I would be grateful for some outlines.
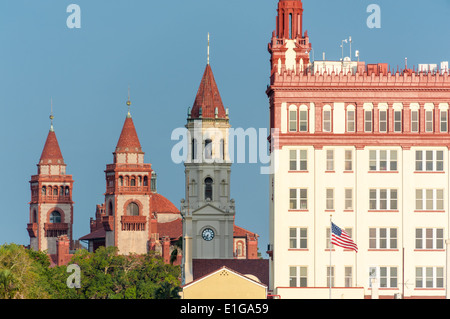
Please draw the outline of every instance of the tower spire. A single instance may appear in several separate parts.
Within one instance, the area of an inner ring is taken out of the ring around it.
[[[130,86],[128,86],[128,98],[126,103],[128,107],[128,111],[127,116],[129,118],[131,118],[130,108],[131,104],[130,97]]]
[[[54,116],[53,116],[52,97],[51,100],[51,113],[49,117],[51,121],[50,131],[53,132],[54,132],[53,123]]]
[[[208,38],[207,53],[207,63],[209,66],[210,62],[210,35],[208,31]]]

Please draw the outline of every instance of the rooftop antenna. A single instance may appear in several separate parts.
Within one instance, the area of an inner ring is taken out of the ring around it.
[[[52,99],[51,97],[51,113],[49,117],[51,121],[51,125],[50,130],[52,132],[54,132],[53,123],[54,116],[53,115]]]
[[[358,62],[359,62],[359,50],[356,50],[355,53],[355,57],[357,57],[358,58]]]
[[[350,50],[350,62],[352,59],[352,38],[353,37],[349,36],[349,40]]]
[[[341,46],[342,50],[342,58],[341,60],[343,63],[344,59],[344,42],[347,43],[348,41],[349,40],[346,39],[342,40]]]

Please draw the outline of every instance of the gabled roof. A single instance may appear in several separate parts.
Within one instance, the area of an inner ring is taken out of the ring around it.
[[[263,284],[267,286],[269,285],[269,259],[192,259],[193,276],[193,280],[196,280],[213,272],[222,267],[226,267],[244,275],[252,275],[256,277]]]
[[[234,232],[233,236],[236,237],[247,237],[247,235],[251,237],[260,237],[255,233],[251,232],[241,227],[234,225],[234,229],[233,232]]]
[[[125,120],[120,137],[119,138],[115,151],[117,153],[131,152],[134,153],[141,153],[142,151],[141,145],[132,119],[130,114],[128,115]]]
[[[59,145],[55,132],[52,130],[50,130],[47,137],[42,153],[40,159],[39,164],[64,164],[64,161]]]
[[[203,75],[195,100],[193,107],[191,111],[191,118],[195,119],[200,117],[200,108],[201,112],[202,118],[215,118],[215,113],[216,107],[218,112],[217,117],[223,119],[227,118],[226,112],[223,105],[217,85],[210,65],[208,63]]]

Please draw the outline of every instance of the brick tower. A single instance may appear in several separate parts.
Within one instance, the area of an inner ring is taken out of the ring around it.
[[[148,242],[152,232],[151,225],[155,224],[157,217],[150,214],[151,197],[152,193],[150,183],[152,176],[151,164],[144,163],[144,155],[132,118],[130,111],[128,111],[114,154],[114,163],[107,165],[105,172],[106,176],[106,185],[105,202],[106,216],[102,219],[106,234],[105,242],[106,246],[117,246],[121,254],[138,253],[148,253]],[[127,106],[132,105],[128,99]]]
[[[53,115],[50,115],[51,125],[38,165],[37,163],[38,170],[37,175],[32,175],[30,183],[31,189],[30,214],[30,223],[26,226],[30,237],[30,247],[35,250],[47,250],[50,255],[57,253],[57,238],[66,235],[70,243],[72,242],[73,229],[73,205],[72,196],[73,182],[72,175],[66,175],[66,167],[53,126]]]

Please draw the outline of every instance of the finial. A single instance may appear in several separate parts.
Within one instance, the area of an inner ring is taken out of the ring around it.
[[[53,112],[52,101],[52,97],[51,99],[51,113],[49,117],[51,121],[51,125],[50,130],[52,132],[54,131],[53,124],[53,118],[54,120]]]
[[[128,85],[128,98],[126,103],[128,107],[128,112],[127,117],[130,118],[131,118],[130,108],[131,104],[130,97],[130,88]]]
[[[207,63],[209,66],[210,62],[210,35],[208,31],[208,39],[207,54]]]

